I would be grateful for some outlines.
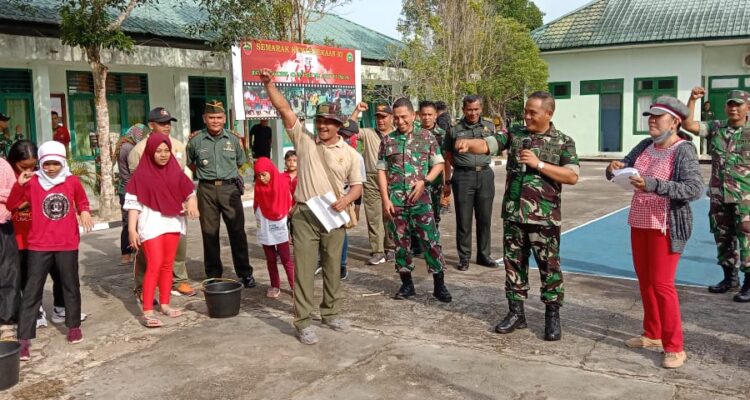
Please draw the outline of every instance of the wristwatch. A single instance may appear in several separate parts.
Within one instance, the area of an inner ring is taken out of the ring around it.
[[[546,165],[543,161],[539,161],[537,165],[536,169],[540,171],[545,168],[545,164]]]

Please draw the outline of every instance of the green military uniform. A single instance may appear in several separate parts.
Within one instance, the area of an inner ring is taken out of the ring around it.
[[[212,135],[204,128],[190,139],[187,146],[187,164],[195,166],[195,174],[199,182],[197,193],[204,252],[204,262],[207,278],[221,278],[223,271],[220,253],[219,228],[221,215],[227,228],[234,267],[237,276],[246,280],[252,278],[252,268],[249,261],[247,238],[244,228],[245,218],[238,183],[238,167],[247,162],[247,156],[238,138],[225,128],[217,135]],[[208,103],[206,113],[216,112]],[[224,112],[222,107],[218,112]]]
[[[467,266],[471,257],[472,227],[472,220],[476,216],[477,250],[477,263],[482,264],[494,263],[490,254],[492,206],[495,194],[494,173],[490,167],[491,159],[490,155],[485,154],[455,153],[455,144],[456,140],[469,139],[488,138],[495,134],[495,126],[489,121],[481,120],[475,124],[470,124],[463,118],[458,124],[453,127],[450,134],[445,136],[442,148],[444,153],[451,153],[453,161],[453,173],[451,179],[452,190],[455,198],[456,226],[456,241],[459,258],[459,266],[463,265]]]
[[[578,174],[579,164],[573,139],[557,130],[551,124],[549,132],[539,134],[528,131],[525,127],[513,129],[508,133],[501,133],[487,139],[491,155],[508,149],[507,175],[504,199],[502,204],[504,260],[506,273],[506,296],[509,300],[522,301],[528,297],[528,270],[529,250],[533,251],[540,271],[542,283],[541,294],[542,301],[547,304],[562,305],[564,293],[559,254],[561,216],[561,184],[543,175],[537,170],[529,168],[523,173],[519,157],[524,140],[530,140],[532,150],[543,163],[570,168]]]
[[[0,134],[0,157],[5,158],[7,158],[10,148],[13,144],[13,140],[10,138],[4,135]]]
[[[708,151],[712,159],[712,168],[709,186],[710,209],[709,214],[710,228],[716,241],[718,264],[723,268],[734,269],[738,262],[743,272],[750,273],[750,121],[745,126],[733,127],[729,126],[727,121],[714,120],[701,123],[700,136],[706,138],[708,145]]]
[[[411,237],[418,237],[425,252],[425,258],[429,272],[436,274],[443,271],[444,261],[438,231],[435,224],[430,195],[427,188],[416,202],[411,202],[408,198],[414,183],[425,179],[433,166],[444,162],[440,149],[434,136],[427,130],[414,130],[406,135],[398,130],[382,138],[378,159],[377,168],[386,172],[388,183],[388,193],[395,209],[395,216],[386,224],[396,244],[396,268],[398,272],[411,272],[414,268],[410,247]]]
[[[429,190],[432,204],[432,208],[436,226],[439,226],[441,219],[441,203],[443,188],[443,174],[440,174],[436,179],[431,182],[427,189]],[[444,130],[436,125],[430,131],[436,140],[439,148],[442,148],[442,144],[445,136],[445,130]]]

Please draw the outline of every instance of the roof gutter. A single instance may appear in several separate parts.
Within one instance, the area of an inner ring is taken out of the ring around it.
[[[715,39],[706,38],[697,40],[693,39],[682,41],[671,41],[624,43],[619,45],[597,46],[574,47],[556,50],[540,50],[543,55],[572,54],[579,54],[583,52],[592,52],[618,50],[640,49],[647,48],[653,48],[671,46],[684,46],[699,45],[708,47],[732,45],[750,45],[750,36]]]

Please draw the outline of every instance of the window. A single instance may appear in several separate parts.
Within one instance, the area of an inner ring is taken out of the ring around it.
[[[204,126],[202,116],[204,112],[206,103],[211,100],[220,100],[228,111],[227,102],[227,91],[225,78],[221,77],[202,77],[192,76],[188,78],[188,86],[190,102],[189,104],[190,112],[190,132],[202,129]],[[228,123],[230,118],[227,118]]]
[[[623,79],[611,79],[609,80],[601,80],[581,81],[580,90],[581,95],[596,95],[608,93],[623,93]]]
[[[677,92],[677,77],[659,77],[655,78],[639,78],[635,79],[634,90],[634,105],[635,113],[634,134],[648,134],[648,117],[642,116],[643,112],[648,110],[657,97],[664,95],[676,96]]]
[[[571,99],[571,82],[550,82],[548,85],[549,91],[555,99]]]
[[[148,80],[146,74],[131,74],[111,73],[107,75],[106,85],[110,132],[117,135],[124,133],[131,126],[137,123],[146,123],[149,106],[148,93]],[[72,119],[71,142],[73,156],[78,159],[93,159],[98,153],[96,134],[96,116],[94,104],[94,92],[93,75],[89,72],[69,71],[67,75],[70,114]]]
[[[14,138],[16,134],[21,134],[26,139],[35,140],[35,120],[33,102],[33,86],[32,73],[30,70],[18,69],[0,69],[0,112],[12,118],[8,123],[8,131],[0,134],[7,134],[10,138]]]

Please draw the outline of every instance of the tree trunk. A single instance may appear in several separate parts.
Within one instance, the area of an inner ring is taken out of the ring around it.
[[[115,208],[113,178],[113,167],[110,149],[109,116],[106,94],[106,80],[108,71],[108,67],[101,62],[101,49],[97,47],[87,49],[87,55],[92,71],[94,83],[95,104],[98,144],[98,153],[100,172],[100,185],[99,216],[108,221],[113,215]]]

